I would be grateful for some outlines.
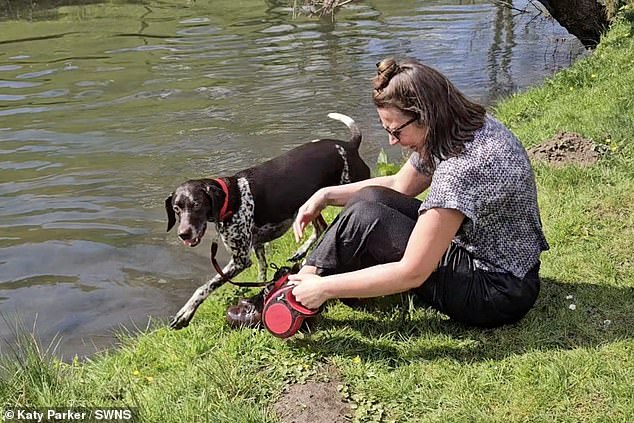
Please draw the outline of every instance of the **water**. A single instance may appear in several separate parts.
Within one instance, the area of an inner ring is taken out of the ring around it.
[[[113,344],[112,331],[122,324],[144,326],[149,319],[168,319],[212,273],[208,261],[209,239],[196,249],[183,248],[173,233],[165,234],[164,198],[186,178],[228,174],[276,155],[303,142],[322,136],[349,137],[346,127],[325,117],[332,110],[354,116],[365,134],[361,155],[371,164],[387,143],[370,100],[370,83],[377,61],[389,55],[414,56],[443,71],[468,95],[488,105],[505,95],[536,84],[584,53],[581,45],[553,21],[508,10],[485,1],[357,1],[338,14],[336,20],[293,17],[292,2],[255,0],[177,2],[152,0],[144,2],[97,2],[53,8],[42,2],[37,8],[4,5],[0,15],[0,315],[0,336],[10,343],[16,319],[35,329],[45,344],[58,334],[61,338],[60,356],[85,355]],[[391,149],[388,156],[398,158],[401,152]],[[515,2],[516,9],[527,3]]]

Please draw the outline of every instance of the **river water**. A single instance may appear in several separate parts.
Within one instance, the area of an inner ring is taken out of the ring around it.
[[[555,22],[538,16],[531,6],[528,15],[484,1],[358,1],[347,6],[333,19],[293,16],[292,2],[258,0],[89,2],[52,8],[45,0],[36,6],[19,6],[9,0],[0,12],[0,316],[0,353],[10,348],[17,323],[34,330],[45,345],[56,335],[62,338],[57,353],[65,357],[83,356],[113,345],[113,331],[122,325],[143,327],[149,319],[168,319],[211,274],[208,258],[209,239],[196,249],[182,248],[174,233],[165,234],[164,199],[178,183],[189,178],[227,174],[272,157],[299,144],[323,136],[349,137],[346,127],[325,117],[331,110],[354,116],[364,132],[362,155],[371,165],[387,142],[370,101],[370,84],[378,60],[390,55],[417,57],[446,73],[466,94],[490,106],[501,97],[536,84],[584,54],[582,46]],[[400,150],[387,150],[390,158],[400,158]],[[515,2],[515,9],[526,8],[526,2]]]

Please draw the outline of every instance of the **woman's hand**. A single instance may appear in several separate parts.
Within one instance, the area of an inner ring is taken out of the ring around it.
[[[299,209],[293,224],[293,230],[296,242],[299,242],[303,234],[306,227],[314,220],[318,217],[321,212],[327,205],[323,189],[320,189],[311,196]]]
[[[317,275],[308,273],[300,274],[302,273],[289,275],[289,282],[295,285],[292,292],[298,302],[299,302],[304,306],[311,309],[318,309],[328,298],[323,289],[324,284],[321,277]]]

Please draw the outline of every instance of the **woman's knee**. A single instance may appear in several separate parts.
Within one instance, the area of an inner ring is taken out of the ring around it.
[[[352,225],[364,227],[369,225],[373,225],[382,215],[381,209],[383,208],[380,203],[359,198],[358,198],[353,202],[348,202],[341,214],[340,218],[346,226]]]
[[[347,203],[345,207],[349,207],[360,202],[367,204],[380,204],[385,206],[407,216],[412,219],[418,218],[418,210],[422,201],[415,198],[386,187],[380,186],[368,186],[359,190]]]
[[[347,207],[357,203],[358,202],[380,202],[382,203],[386,196],[386,191],[393,191],[388,188],[380,186],[368,186],[362,188],[354,194],[346,204]]]
[[[415,220],[380,202],[360,200],[345,208],[339,217],[336,225],[336,232],[340,239],[356,239],[358,244],[362,244],[369,239],[379,247],[394,248],[402,251],[415,225]]]

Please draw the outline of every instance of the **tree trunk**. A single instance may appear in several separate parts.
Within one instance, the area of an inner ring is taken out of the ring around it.
[[[591,48],[595,47],[600,41],[601,34],[605,32],[609,26],[609,22],[605,5],[596,0],[539,0],[545,7],[555,20],[556,20],[573,35],[577,37],[586,47]]]

